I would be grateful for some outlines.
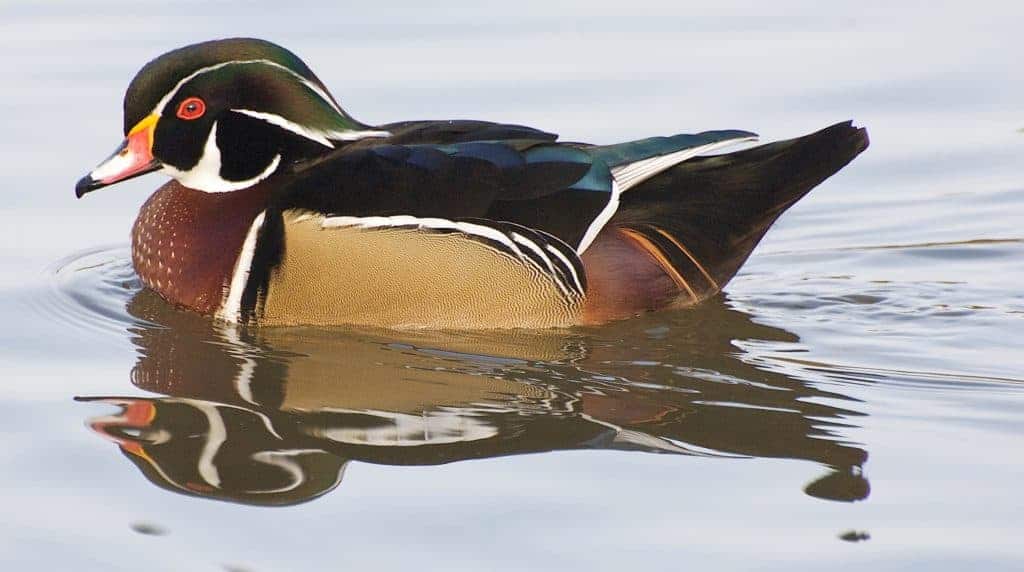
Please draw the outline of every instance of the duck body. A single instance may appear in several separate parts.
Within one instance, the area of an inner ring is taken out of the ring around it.
[[[159,168],[174,177],[145,202],[132,230],[132,261],[143,283],[169,301],[227,322],[259,325],[340,324],[428,328],[556,327],[605,322],[660,308],[693,305],[721,291],[780,213],[868,146],[866,132],[844,122],[811,135],[723,155],[700,156],[757,137],[748,131],[726,130],[652,138],[613,145],[561,143],[554,134],[522,126],[476,121],[414,121],[369,127],[350,118],[303,63],[284,49],[261,40],[231,39],[189,46],[157,58],[136,75],[125,99],[125,144],[77,185],[76,195]]]

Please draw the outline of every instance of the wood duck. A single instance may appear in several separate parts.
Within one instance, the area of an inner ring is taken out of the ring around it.
[[[269,325],[358,325],[437,328],[558,327],[601,323],[661,308],[690,306],[714,295],[730,280],[777,217],[803,195],[851,161],[869,145],[866,131],[846,121],[803,137],[725,154],[702,156],[732,144],[754,141],[755,133],[729,129],[651,138],[611,145],[558,142],[557,135],[525,126],[466,120],[401,122],[371,127],[352,118],[300,58],[280,46],[258,39],[225,39],[175,49],[146,64],[129,85],[124,100],[124,141],[114,154],[77,182],[76,196],[157,170],[173,177],[144,203],[131,231],[133,266],[144,284],[170,302],[230,323]]]

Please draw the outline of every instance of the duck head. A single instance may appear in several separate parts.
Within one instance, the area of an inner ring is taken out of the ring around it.
[[[253,39],[228,39],[200,43],[169,52],[146,64],[131,82],[124,98],[124,140],[115,152],[76,184],[78,198],[96,189],[154,171],[163,171],[188,188],[211,193],[241,190],[257,184],[298,161],[321,155],[345,141],[388,135],[356,121],[345,113],[310,69],[290,51],[269,42]]]

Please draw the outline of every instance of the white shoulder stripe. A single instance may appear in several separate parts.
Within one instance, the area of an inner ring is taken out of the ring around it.
[[[254,220],[248,231],[238,256],[229,286],[224,301],[214,317],[229,323],[240,323],[242,296],[248,281],[251,270],[258,235],[263,225],[266,211],[262,211]]]
[[[621,192],[621,188],[616,178],[614,178],[614,169],[611,187],[611,195],[607,203],[604,208],[592,222],[589,226],[576,250],[578,254],[582,254],[590,245],[618,209]]]

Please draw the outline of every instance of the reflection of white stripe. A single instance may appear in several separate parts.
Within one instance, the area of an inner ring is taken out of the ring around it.
[[[475,418],[472,410],[457,408],[439,410],[429,410],[414,414],[375,410],[350,410],[328,409],[332,411],[344,411],[374,417],[376,422],[371,426],[360,426],[320,427],[314,425],[301,428],[307,435],[347,444],[389,447],[412,447],[471,442],[492,438],[500,432],[487,418]]]
[[[352,141],[372,137],[386,137],[390,135],[388,131],[374,130],[323,130],[301,125],[276,114],[243,109],[231,109],[231,111],[261,120],[314,141],[330,148],[335,147],[331,140]]]
[[[251,489],[245,491],[250,494],[279,494],[294,490],[309,480],[305,469],[293,457],[315,455],[332,456],[328,452],[321,449],[289,449],[287,450],[262,451],[252,454],[252,460],[276,466],[289,473],[292,477],[292,483],[277,488],[261,490]],[[348,463],[344,460],[332,485],[318,490],[315,496],[319,496],[334,489],[341,482]]]
[[[209,429],[206,439],[197,462],[197,471],[206,483],[216,488],[220,488],[221,481],[218,469],[214,463],[214,459],[227,438],[226,428],[217,408],[211,403],[192,399],[191,405],[206,417]]]
[[[242,341],[237,328],[229,325],[219,327],[218,331],[228,342],[232,350],[229,354],[243,360],[234,379],[234,385],[237,393],[242,399],[251,404],[257,405],[252,392],[252,385],[253,377],[256,367],[256,361],[249,354],[251,350],[247,343]]]
[[[258,234],[263,224],[266,211],[262,211],[254,220],[247,234],[237,259],[228,290],[227,296],[216,314],[216,318],[231,323],[238,323],[240,319],[241,299],[250,273]]]
[[[291,482],[280,487],[268,489],[248,489],[244,492],[252,494],[278,494],[295,490],[307,481],[306,470],[293,458],[313,454],[329,456],[327,452],[321,449],[290,449],[288,450],[280,450],[260,451],[250,456],[254,461],[278,467],[291,477]],[[341,469],[344,470],[344,464]]]

